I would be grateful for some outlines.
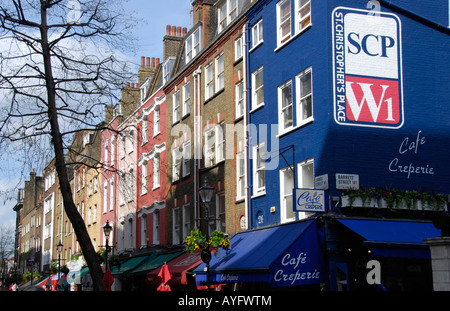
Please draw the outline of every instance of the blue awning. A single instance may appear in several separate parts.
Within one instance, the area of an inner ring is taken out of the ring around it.
[[[311,284],[316,284],[326,282],[327,277],[322,249],[322,245],[319,231],[314,220],[309,220],[274,227],[259,229],[238,233],[230,239],[231,246],[228,251],[221,250],[212,256],[210,264],[210,277],[211,283],[260,282],[266,282],[276,287]],[[197,276],[197,285],[205,284],[207,278],[205,269],[206,264],[202,263],[194,272]]]
[[[418,258],[430,259],[430,252],[428,247],[422,239],[439,237],[442,231],[438,229],[430,222],[395,221],[387,220],[372,220],[350,219],[336,219],[341,223],[359,235],[365,240],[363,244],[371,247],[372,255],[376,256]]]

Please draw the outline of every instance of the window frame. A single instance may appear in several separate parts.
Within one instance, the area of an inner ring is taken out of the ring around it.
[[[215,83],[214,66],[213,62],[210,62],[205,68],[205,100],[207,100],[213,96],[215,92]]]
[[[172,113],[173,111],[172,118],[172,124],[174,124],[180,121],[181,117],[181,113],[180,98],[180,90],[178,90],[173,93]]]
[[[280,222],[285,223],[295,221],[297,217],[297,212],[293,211],[293,190],[295,187],[295,175],[293,171],[293,166],[289,166],[283,168],[279,170],[280,180]],[[286,175],[291,175],[291,179],[292,187],[287,188],[286,181]],[[289,213],[288,214],[288,209],[292,209],[292,213]],[[290,207],[289,204],[289,200],[286,198],[290,198]],[[289,214],[291,214],[294,216],[289,217]]]
[[[251,51],[260,45],[264,42],[263,37],[263,19],[261,19],[252,26],[252,32],[251,30],[252,40],[252,46],[250,50]]]
[[[312,67],[309,67],[303,71],[296,76],[296,95],[297,101],[296,105],[297,113],[296,112],[297,125],[300,126],[314,121],[313,88],[313,80]],[[307,94],[302,96],[301,91],[302,93],[302,77],[309,74],[311,79],[309,80],[310,86],[309,85],[310,92]],[[305,118],[303,115],[303,101],[308,99],[306,98],[310,98],[310,105],[311,115]]]
[[[258,144],[253,146],[253,181],[253,196],[256,196],[265,194],[265,142],[261,142]],[[259,182],[259,174],[260,174],[263,173],[264,175],[263,181],[264,185],[260,185]],[[259,159],[260,160],[262,165],[258,165],[258,164]],[[260,150],[264,151],[261,157]]]
[[[225,88],[225,60],[224,53],[221,53],[215,60],[215,91],[218,92]]]
[[[292,78],[278,87],[278,118],[279,132],[281,134],[290,130],[294,127],[294,108],[293,95],[293,91]],[[289,87],[290,89],[290,102],[287,103],[287,105],[283,105],[284,100],[285,98],[284,94],[284,90]],[[291,116],[290,125],[286,126],[285,112],[289,109],[291,110]]]
[[[265,67],[261,66],[252,72],[252,110],[255,110],[263,106],[264,106],[264,68]],[[262,83],[257,89],[256,86],[256,77],[261,73],[262,75]],[[262,92],[262,102],[258,104],[258,96],[259,92]]]
[[[297,188],[307,188],[314,189],[315,171],[314,162],[314,158],[308,158],[307,160],[301,161],[297,163]],[[308,166],[312,166],[312,176],[308,183],[304,183],[304,173],[303,169]],[[312,214],[313,213],[305,212],[298,212],[298,218],[301,219],[305,218]]]
[[[282,0],[277,3],[277,46],[280,46],[286,43],[292,36],[292,11],[291,0]],[[282,6],[288,4],[289,6],[289,14],[284,15],[286,16],[282,16],[280,15],[284,12],[282,10]],[[287,27],[285,26],[289,26],[289,33],[283,36],[284,27]]]
[[[183,86],[183,100],[182,113],[182,117],[184,117],[190,114],[190,100],[191,96],[190,94],[191,92],[190,81],[187,81]]]

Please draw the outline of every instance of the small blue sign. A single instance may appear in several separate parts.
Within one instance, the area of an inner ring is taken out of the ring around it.
[[[328,200],[326,198],[326,194],[325,190],[307,189],[294,189],[294,204],[293,208],[295,212],[326,212],[326,205]]]

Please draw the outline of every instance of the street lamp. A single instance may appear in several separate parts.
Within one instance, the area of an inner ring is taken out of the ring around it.
[[[209,215],[209,205],[211,201],[214,192],[214,188],[209,186],[206,176],[203,183],[203,186],[199,188],[199,193],[201,200],[205,207],[205,217],[202,219],[206,220],[206,241],[210,240],[209,239],[209,221],[212,219]],[[207,286],[208,292],[210,289],[210,268],[211,252],[208,248],[202,251],[201,256],[202,261],[206,263],[207,273]]]
[[[106,223],[103,227],[103,230],[106,240],[105,263],[106,267],[105,268],[105,272],[108,268],[108,241],[110,234],[112,230],[112,226],[110,225],[108,219]]]
[[[60,280],[61,266],[61,254],[63,249],[63,245],[61,239],[57,245],[58,259],[58,285]]]

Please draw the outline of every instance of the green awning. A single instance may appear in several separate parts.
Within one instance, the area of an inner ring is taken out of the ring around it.
[[[116,266],[112,266],[110,269],[113,275],[124,274],[134,269],[138,266],[145,260],[149,257],[147,256],[139,256],[141,257],[137,257],[131,258],[121,263],[120,268]]]
[[[161,266],[166,262],[168,262],[173,259],[183,254],[184,250],[179,252],[162,254],[157,254],[153,253],[147,257],[145,261],[141,262],[141,264],[132,270],[128,270],[128,272],[124,273],[126,277],[132,276],[136,277],[137,276],[141,276],[145,275],[149,272]]]

